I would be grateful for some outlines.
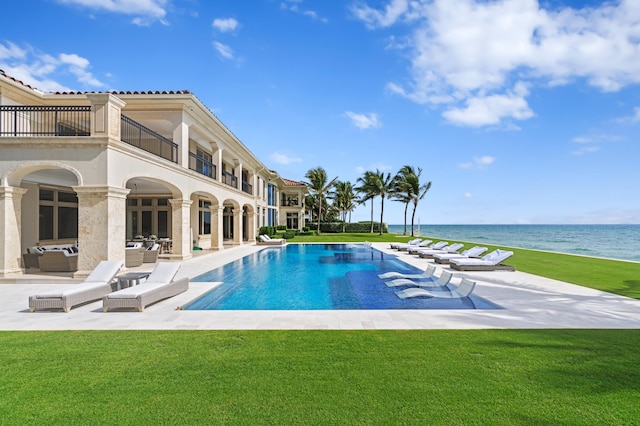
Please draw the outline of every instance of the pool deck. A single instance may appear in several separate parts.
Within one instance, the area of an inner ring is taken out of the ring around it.
[[[103,312],[101,300],[76,307],[67,314],[59,310],[29,312],[27,298],[31,295],[72,286],[70,278],[35,275],[26,275],[16,280],[0,279],[0,330],[283,330],[326,329],[349,330],[386,329],[476,329],[541,328],[640,328],[640,301],[592,289],[516,271],[466,272],[454,271],[454,282],[465,276],[478,282],[474,293],[504,308],[489,310],[372,310],[298,311],[188,311],[176,309],[213,288],[217,283],[191,282],[187,292],[147,307],[144,312],[123,311]],[[184,262],[177,278],[193,277],[267,247],[251,244],[200,255]],[[388,249],[388,243],[377,243],[373,246],[382,251],[395,254],[405,262],[422,269],[431,261]],[[149,264],[129,271],[150,270],[155,265]],[[445,265],[437,265],[440,271]]]

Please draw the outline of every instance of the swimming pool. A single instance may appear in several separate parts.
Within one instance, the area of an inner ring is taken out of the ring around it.
[[[184,306],[184,310],[323,310],[346,309],[495,309],[499,307],[475,295],[464,299],[440,299],[428,298],[400,299],[394,293],[402,288],[389,289],[377,275],[390,270],[416,274],[421,271],[401,261],[394,254],[388,254],[362,244],[289,244],[282,247],[270,247],[194,278],[193,282],[222,282],[222,284]]]

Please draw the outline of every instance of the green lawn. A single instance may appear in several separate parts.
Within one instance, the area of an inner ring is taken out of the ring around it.
[[[411,424],[422,425],[632,425],[640,422],[640,367],[637,353],[640,346],[640,330],[429,330],[421,331],[114,331],[0,332],[0,423],[9,425],[40,424],[193,424],[288,425],[292,424],[361,425]],[[524,270],[638,297],[638,264],[606,261],[518,250],[511,263]],[[368,233],[361,240],[378,241]],[[397,237],[385,235],[386,241],[399,241]],[[339,237],[322,235],[324,241]],[[348,241],[359,241],[351,234]]]
[[[0,334],[0,416],[3,424],[284,424],[371,425],[398,424],[434,425],[471,424],[615,425],[636,424],[640,418],[640,368],[637,364],[640,330],[470,330],[458,331],[157,331],[7,332]]]

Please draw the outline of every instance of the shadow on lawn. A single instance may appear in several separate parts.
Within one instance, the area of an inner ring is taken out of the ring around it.
[[[501,348],[505,351],[500,356],[507,355],[523,368],[523,380],[537,382],[551,391],[569,392],[577,395],[586,391],[593,393],[612,393],[618,391],[631,391],[636,392],[640,390],[640,371],[637,367],[637,349],[640,345],[640,330],[635,329],[625,330],[515,330],[502,332],[511,337],[507,340],[492,340],[484,342],[488,352],[493,348]]]

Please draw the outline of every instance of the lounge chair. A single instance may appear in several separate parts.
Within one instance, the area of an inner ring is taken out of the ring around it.
[[[418,246],[422,241],[421,237],[416,239],[412,240],[407,243],[403,244],[398,244],[395,248],[396,250],[401,251],[407,251],[411,248]]]
[[[459,250],[465,246],[460,243],[455,243],[438,250],[437,249],[433,250],[424,250],[418,251],[417,255],[422,258],[432,259],[435,254],[452,253],[458,253],[458,249]]]
[[[408,274],[402,273],[395,271],[383,273],[378,275],[378,278],[385,280],[388,279],[402,278],[413,279],[427,279],[433,277],[436,271],[436,269],[433,265],[429,264],[425,270],[425,271],[419,274]]]
[[[263,234],[259,236],[260,240],[260,241],[257,242],[257,245],[283,245],[287,242],[286,241],[285,239],[273,239],[268,236],[269,235]]]
[[[444,291],[431,291],[427,289],[413,287],[402,290],[395,293],[400,299],[419,297],[446,298],[446,299],[465,298],[469,296],[473,291],[476,285],[476,283],[466,278],[462,278],[461,283],[452,289]]]
[[[188,290],[188,286],[189,282],[187,277],[174,281],[174,278],[180,267],[180,263],[168,262],[159,262],[147,279],[141,284],[136,286],[130,287],[108,294],[103,297],[103,311],[107,313],[109,309],[120,308],[135,308],[142,313],[145,307],[151,304],[176,295]]]
[[[456,270],[465,271],[493,271],[498,270],[515,271],[515,267],[502,264],[502,262],[512,256],[514,252],[500,250],[498,249],[486,255],[479,259],[464,258],[460,259],[454,259],[450,260],[450,267]]]
[[[63,291],[40,294],[29,297],[29,308],[32,313],[37,309],[45,309],[60,308],[67,312],[74,306],[80,304],[100,299],[105,295],[113,291],[111,283],[116,275],[123,266],[123,262],[119,261],[101,261],[86,279],[81,283]]]
[[[468,258],[475,258],[480,256],[487,251],[486,247],[475,246],[475,247],[466,250],[461,253],[444,253],[434,254],[433,257],[435,263],[444,264],[448,264],[451,259]]]
[[[412,250],[412,254],[416,254],[419,255],[421,251],[440,250],[449,245],[449,242],[445,241],[440,241],[437,243],[431,244],[430,246],[423,248],[419,248]]]
[[[430,247],[431,243],[432,245],[432,240],[426,239],[421,242],[415,246],[412,246],[407,249],[408,253],[412,254],[417,250]]]
[[[406,243],[390,243],[390,248],[392,249],[396,249],[399,247],[397,246],[411,245],[415,245],[419,244],[422,240],[421,238],[415,238]]]
[[[434,281],[428,281],[424,282],[420,281],[415,281],[410,279],[404,278],[400,278],[385,282],[388,287],[396,287],[405,285],[409,286],[418,287],[443,287],[447,285],[451,280],[453,276],[449,271],[443,271],[441,275]]]

